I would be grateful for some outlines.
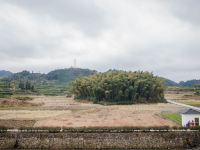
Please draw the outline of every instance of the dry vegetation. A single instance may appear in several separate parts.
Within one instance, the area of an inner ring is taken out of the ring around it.
[[[140,127],[157,126],[179,126],[174,122],[163,118],[159,115],[163,112],[176,112],[180,111],[181,107],[171,104],[164,103],[152,104],[123,105],[116,105],[106,106],[84,102],[80,102],[76,101],[71,98],[67,98],[63,96],[36,96],[30,101],[22,101],[30,104],[24,104],[19,108],[18,104],[12,107],[12,111],[9,106],[7,110],[5,105],[1,102],[0,106],[4,108],[0,110],[0,126],[19,127],[25,126],[36,127],[122,127],[124,126],[135,127],[142,126]]]
[[[0,109],[22,109],[28,107],[28,108],[33,107],[37,107],[42,105],[44,103],[32,103],[29,99],[27,102],[27,100],[11,99],[7,99],[3,98],[5,99],[0,99]]]
[[[196,106],[196,107],[200,107],[200,96],[196,95],[194,95],[194,92],[190,91],[169,91],[165,93],[165,97],[168,99],[173,100],[177,102],[182,103],[189,105]]]
[[[36,121],[34,120],[5,120],[1,119],[0,122],[0,127],[13,128],[20,128],[29,127],[33,127]]]

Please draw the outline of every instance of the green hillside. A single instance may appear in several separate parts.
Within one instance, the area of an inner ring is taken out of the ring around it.
[[[67,83],[70,82],[75,79],[80,77],[92,75],[96,73],[96,71],[87,69],[75,68],[69,68],[67,69],[60,69],[49,72],[46,76],[46,79],[49,80],[55,80],[61,82]]]
[[[15,94],[34,94],[53,95],[62,95],[66,94],[72,81],[80,77],[92,75],[96,73],[96,71],[87,69],[75,68],[69,68],[67,69],[61,69],[52,71],[47,74],[35,73],[24,70],[26,71],[24,71],[13,74],[7,79],[11,80],[13,84],[14,83]]]
[[[185,81],[181,81],[179,84],[179,86],[185,86],[190,87],[200,84],[200,80],[192,79],[194,80],[190,80],[183,82]]]
[[[160,77],[164,82],[165,86],[179,86],[179,84],[171,80],[161,77]]]

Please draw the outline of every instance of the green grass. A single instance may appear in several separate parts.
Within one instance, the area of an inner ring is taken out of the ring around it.
[[[167,89],[165,90],[174,91],[194,91],[194,88],[192,87],[181,87],[173,86],[169,86],[165,88]]]
[[[35,86],[35,90],[36,90],[38,94],[47,95],[56,96],[61,95],[65,95],[69,88],[69,84],[54,82],[56,81],[52,81],[50,82],[43,83],[37,84]]]
[[[66,95],[69,90],[70,87],[69,83],[62,83],[55,81],[47,81],[49,82],[45,81],[47,82],[38,82],[34,83],[34,91],[27,90],[27,91],[22,90],[18,89],[15,90],[14,95],[42,95],[53,96],[57,96]]]
[[[162,113],[161,116],[166,119],[168,119],[178,124],[179,125],[181,125],[181,115],[178,113]]]

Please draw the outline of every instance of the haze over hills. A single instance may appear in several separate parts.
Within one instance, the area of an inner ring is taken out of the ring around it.
[[[168,86],[179,86],[179,83],[176,82],[169,79],[168,79],[161,77],[165,82],[165,85]]]
[[[0,71],[0,78],[7,77],[11,76],[13,73],[9,71],[1,70]]]
[[[200,80],[193,79],[195,80],[190,80],[183,82],[185,81],[181,81],[179,84],[179,86],[190,86],[188,87],[198,84],[200,84]]]
[[[0,78],[4,78],[7,77],[14,80],[18,80],[23,79],[27,80],[42,81],[47,80],[51,81],[52,80],[64,83],[68,83],[79,77],[88,76],[97,73],[97,71],[95,70],[86,69],[78,68],[66,68],[64,69],[59,69],[51,71],[48,73],[47,74],[35,73],[27,71],[26,70],[21,72],[15,73],[9,72],[11,71],[0,70]],[[200,84],[200,80],[195,79],[186,81],[182,81],[178,83],[169,79],[167,79],[163,77],[161,77],[164,81],[165,79],[165,85],[168,86],[186,86],[190,87],[196,84]]]
[[[191,87],[195,85],[200,84],[200,80],[195,79],[186,81],[181,81],[178,83],[177,83],[174,81],[167,79],[165,79],[165,85],[168,86],[178,86],[187,87]]]

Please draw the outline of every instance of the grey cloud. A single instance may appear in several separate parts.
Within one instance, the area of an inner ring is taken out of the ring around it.
[[[200,18],[199,11],[200,1],[198,0],[168,0],[163,2],[169,6],[169,11],[174,15],[182,20],[183,20],[194,25],[199,25],[200,23]]]
[[[199,78],[200,71],[199,50],[200,46],[199,41],[200,37],[199,16],[200,7],[199,0],[140,0],[136,1],[128,0],[94,0],[20,0],[2,0],[0,3],[0,67],[4,69],[9,69],[12,71],[18,71],[26,69],[44,72],[57,68],[70,67],[73,63],[73,59],[77,57],[77,66],[82,67],[96,69],[100,71],[105,71],[111,68],[131,70],[144,70],[153,71],[155,74],[169,78],[177,81],[195,78]]]
[[[87,34],[94,35],[94,36],[100,32],[106,27],[108,26],[107,22],[105,22],[104,17],[104,11],[98,7],[95,1],[87,0],[57,0],[59,1],[51,0],[27,0],[29,1],[23,0],[14,1],[12,0],[6,0],[7,3],[12,3],[12,4],[27,10],[44,18],[47,17],[51,17],[54,21],[58,21],[63,23],[66,24],[70,23]]]

